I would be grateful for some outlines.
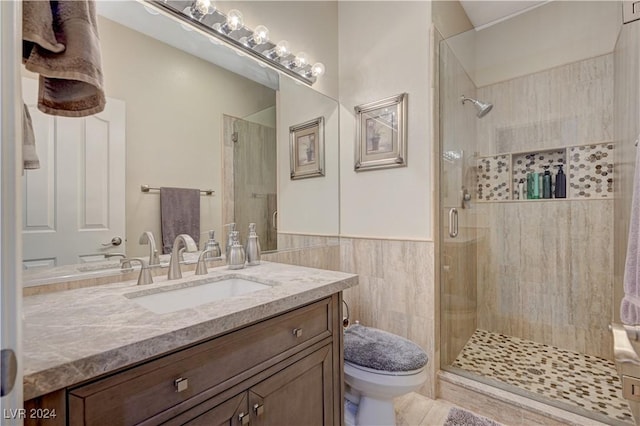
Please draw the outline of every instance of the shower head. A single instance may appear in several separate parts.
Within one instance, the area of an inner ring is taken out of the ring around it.
[[[484,117],[484,116],[490,112],[494,105],[490,103],[486,103],[475,99],[465,97],[463,94],[461,97],[462,104],[463,104],[467,101],[469,101],[473,103],[477,110],[477,117],[480,118]]]

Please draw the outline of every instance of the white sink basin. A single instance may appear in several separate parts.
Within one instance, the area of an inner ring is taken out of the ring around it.
[[[184,287],[172,289],[160,289],[156,293],[141,295],[125,295],[129,298],[143,307],[153,312],[161,314],[173,312],[194,307],[214,301],[241,295],[269,288],[271,286],[240,278],[227,278],[227,279],[199,284],[188,287]]]

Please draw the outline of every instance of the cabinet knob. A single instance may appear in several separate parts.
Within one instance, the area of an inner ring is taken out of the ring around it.
[[[296,337],[302,337],[303,332],[301,328],[295,328],[294,330],[293,328],[292,334]]]
[[[249,413],[243,413],[245,412],[238,414],[238,419],[241,425],[248,425],[250,422],[250,418]]]
[[[180,392],[184,391],[188,389],[188,379],[186,378],[179,378],[174,381],[174,385],[176,390],[176,392]]]
[[[261,416],[264,412],[264,406],[261,404],[255,404],[253,407],[254,413],[255,411],[256,416]]]

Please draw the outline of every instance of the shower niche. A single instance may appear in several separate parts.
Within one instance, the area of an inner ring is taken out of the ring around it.
[[[507,202],[511,201],[526,202],[557,200],[586,199],[604,199],[613,197],[614,172],[613,167],[613,155],[614,143],[609,142],[521,152],[505,153],[489,156],[480,156],[477,161],[476,185],[477,193],[477,199],[482,202]],[[552,177],[552,194],[555,187],[555,178],[558,168],[554,166],[562,163],[567,182],[567,198],[557,199],[526,199],[520,200],[516,198],[517,186],[522,179],[526,184],[526,175],[531,172],[544,173],[544,166],[550,166]]]

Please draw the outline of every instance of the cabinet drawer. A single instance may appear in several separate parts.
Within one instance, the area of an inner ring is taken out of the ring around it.
[[[181,403],[180,411],[185,408],[184,402],[207,390],[231,386],[249,377],[279,360],[278,355],[287,356],[332,335],[331,316],[331,298],[320,301],[192,347],[84,386],[69,391],[70,425],[114,425],[135,424]]]

